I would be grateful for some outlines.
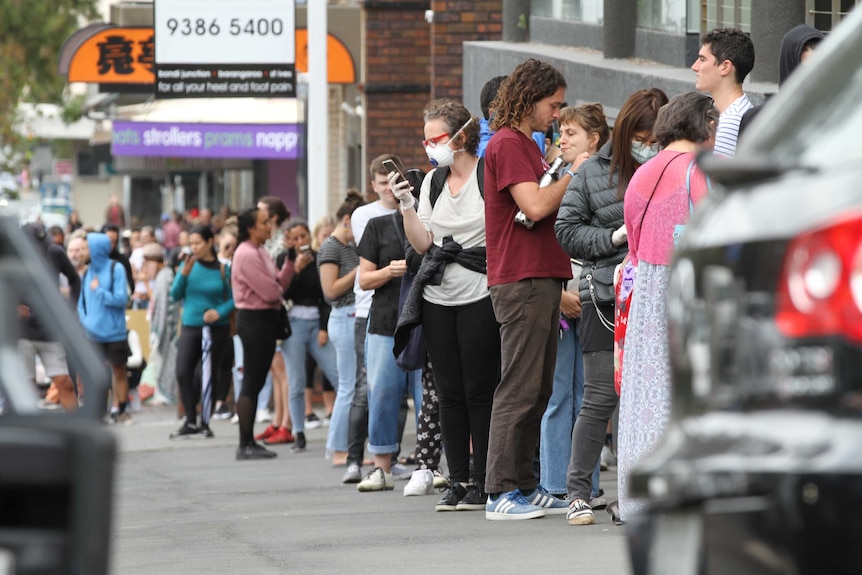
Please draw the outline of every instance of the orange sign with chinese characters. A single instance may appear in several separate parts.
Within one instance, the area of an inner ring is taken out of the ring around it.
[[[84,82],[126,84],[152,84],[154,80],[154,28],[109,28],[89,37],[79,46],[71,60],[67,78],[69,82]]]
[[[155,78],[153,71],[154,63],[154,28],[126,28],[114,27],[101,30],[83,40],[68,60],[64,58],[67,46],[61,53],[61,61],[69,62],[67,71],[61,63],[60,72],[66,73],[68,82],[88,82],[106,84],[154,84]],[[352,56],[343,43],[331,34],[327,36],[328,82],[342,84],[356,82],[356,71]],[[308,33],[306,29],[297,29],[295,34],[296,48],[296,72],[308,72]]]

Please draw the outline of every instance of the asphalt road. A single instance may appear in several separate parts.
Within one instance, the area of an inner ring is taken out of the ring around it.
[[[439,496],[403,497],[404,481],[397,481],[395,492],[358,493],[354,485],[343,485],[340,480],[345,468],[335,468],[323,457],[326,428],[308,431],[308,449],[303,453],[291,454],[289,446],[275,446],[280,456],[268,461],[234,461],[238,427],[225,421],[213,421],[214,439],[171,442],[167,436],[177,426],[172,407],[145,407],[132,427],[110,427],[119,439],[120,450],[116,481],[112,572],[117,575],[157,575],[188,573],[245,575],[322,573],[373,574],[584,573],[615,575],[630,573],[623,528],[613,526],[607,513],[596,512],[596,526],[568,527],[564,515],[526,521],[486,522],[483,512],[434,512],[434,505]],[[603,473],[602,487],[613,500],[617,488],[614,471]],[[404,443],[410,444],[415,436],[411,425]]]

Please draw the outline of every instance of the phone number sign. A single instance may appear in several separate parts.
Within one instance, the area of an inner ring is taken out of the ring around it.
[[[295,0],[156,0],[154,13],[155,25],[155,94],[157,98],[217,97],[293,97],[295,93]]]

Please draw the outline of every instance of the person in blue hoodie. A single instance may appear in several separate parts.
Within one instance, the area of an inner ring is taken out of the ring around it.
[[[110,239],[103,233],[89,233],[87,237],[89,267],[82,278],[78,307],[79,318],[88,339],[98,347],[112,371],[112,390],[119,410],[110,414],[113,422],[127,425],[132,423],[132,415],[127,412],[128,402],[128,381],[126,371],[126,362],[130,352],[127,339],[127,331],[125,314],[128,300],[128,288],[125,271],[122,265],[109,259],[112,248]]]

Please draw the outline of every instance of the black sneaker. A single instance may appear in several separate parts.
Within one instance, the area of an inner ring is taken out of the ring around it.
[[[171,439],[187,439],[197,437],[201,435],[201,429],[195,425],[184,422],[180,428],[176,431],[171,433],[169,437]]]
[[[305,415],[305,427],[308,429],[316,429],[322,427],[323,424],[315,413],[311,412],[313,413]]]
[[[206,438],[214,438],[214,434],[210,428],[207,424],[202,424],[199,429],[199,433],[201,437]]]
[[[485,509],[488,497],[481,486],[475,484],[468,486],[466,494],[456,505],[456,510],[460,511],[465,510],[483,510]]]
[[[238,447],[236,453],[236,460],[245,460],[268,459],[276,457],[278,455],[273,451],[271,451],[256,443],[253,443],[244,447]]]
[[[292,452],[297,453],[305,451],[306,447],[306,440],[304,432],[297,432],[295,435],[295,442],[291,449]]]
[[[436,511],[453,511],[457,510],[458,503],[467,495],[467,489],[459,482],[453,480],[445,493],[442,499],[438,501],[435,507]]]

